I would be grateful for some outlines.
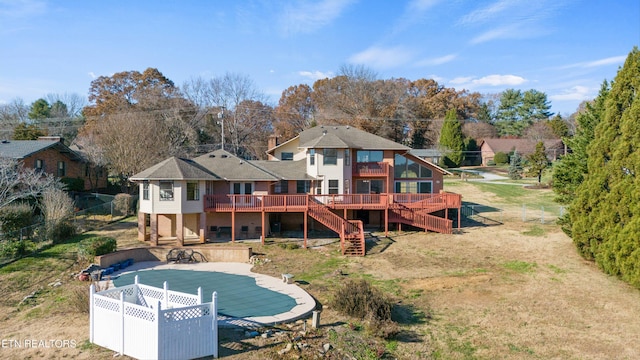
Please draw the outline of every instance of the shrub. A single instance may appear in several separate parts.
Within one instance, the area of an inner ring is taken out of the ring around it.
[[[66,239],[75,235],[75,228],[69,223],[74,211],[74,205],[73,201],[65,191],[57,189],[51,189],[44,192],[41,200],[41,206],[45,219],[46,233],[46,237],[56,243]]]
[[[59,180],[65,185],[65,190],[67,191],[80,192],[84,191],[84,187],[85,183],[84,179],[78,178],[63,178]]]
[[[52,240],[53,243],[56,244],[63,242],[71,238],[76,235],[76,227],[72,224],[66,221],[64,222],[60,222],[52,226],[47,228],[48,234],[47,232],[47,237]]]
[[[18,231],[22,228],[30,226],[33,221],[33,209],[30,205],[22,203],[14,204],[8,205],[0,209],[0,231],[6,235]]]
[[[503,165],[508,163],[509,159],[508,155],[506,153],[502,152],[496,152],[494,156],[494,160],[496,165]]]
[[[121,193],[116,195],[113,201],[114,211],[117,215],[126,216],[131,213],[132,202],[132,198],[131,194]]]
[[[288,250],[292,250],[299,249],[300,247],[300,245],[296,243],[280,243],[279,246],[283,249]]]
[[[25,240],[10,240],[8,241],[3,241],[0,247],[0,257],[13,258],[20,257],[36,251],[36,245],[33,241]]]
[[[117,243],[115,239],[108,237],[92,237],[82,240],[78,245],[78,259],[81,261],[92,260],[93,257],[102,255],[110,253],[116,251],[117,247]]]
[[[368,316],[370,320],[376,321],[384,321],[391,320],[391,315],[392,303],[381,291],[373,286],[365,280],[347,280],[336,292],[332,304],[335,309],[340,312],[347,315],[363,319]]]

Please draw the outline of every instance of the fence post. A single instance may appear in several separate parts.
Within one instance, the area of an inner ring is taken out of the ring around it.
[[[198,287],[197,292],[198,300],[197,305],[201,305],[203,301],[202,294],[202,288],[200,287]]]
[[[168,286],[166,281],[165,280],[163,284],[164,296],[164,308],[167,309],[168,307]]]
[[[218,358],[218,329],[217,306],[217,292],[213,292],[212,295],[211,309],[212,317],[213,341],[214,346],[213,353],[214,358]]]
[[[90,317],[90,342],[93,343],[94,341],[94,302],[95,288],[93,284],[91,284],[90,287]]]
[[[124,291],[120,292],[120,302],[119,306],[120,310],[120,340],[121,344],[120,351],[120,355],[121,357],[124,353],[125,331],[125,324],[124,317],[125,319],[124,310]]]

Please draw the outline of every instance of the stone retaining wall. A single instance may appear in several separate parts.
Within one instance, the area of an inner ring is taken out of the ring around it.
[[[135,263],[145,261],[166,261],[166,256],[170,250],[177,247],[150,247],[146,248],[136,248],[119,250],[113,253],[95,257],[95,263],[101,267],[105,268],[113,264],[121,262],[128,259],[133,259]],[[201,253],[208,262],[233,262],[248,263],[252,253],[252,248],[248,247],[208,247],[191,246],[180,248],[190,250]]]

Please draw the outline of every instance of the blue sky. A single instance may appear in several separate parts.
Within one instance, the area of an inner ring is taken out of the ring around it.
[[[376,72],[379,78],[434,79],[444,86],[490,94],[509,88],[538,90],[547,93],[553,112],[567,115],[575,111],[580,101],[594,98],[603,80],[612,80],[629,52],[640,43],[640,1],[636,0],[387,0],[364,0],[274,1],[270,0],[202,1],[128,0],[92,1],[0,0],[0,104],[21,98],[28,104],[50,93],[87,95],[92,80],[98,76],[133,70],[142,71],[149,67],[156,68],[177,85],[196,77],[209,78],[223,75],[228,72],[245,75],[254,81],[257,89],[268,95],[273,106],[287,87],[335,76],[342,65],[362,65]]]

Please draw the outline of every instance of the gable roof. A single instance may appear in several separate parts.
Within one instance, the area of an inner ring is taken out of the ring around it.
[[[240,158],[224,150],[219,149],[193,159],[193,161],[213,174],[219,179],[238,181],[258,181],[262,180],[269,181],[275,181],[280,179],[276,176],[253,164],[252,161],[248,161]]]
[[[148,180],[219,180],[218,177],[191,160],[174,157],[171,157],[129,178],[133,181]]]
[[[55,148],[61,153],[65,154],[73,160],[79,161],[83,159],[81,156],[73,151],[57,139],[41,139],[39,140],[4,140],[0,142],[0,157],[7,158],[18,159],[16,160],[24,159],[32,155],[50,148]]]
[[[491,138],[487,139],[483,139],[479,147],[487,146],[495,153],[499,152],[508,153],[515,149],[520,154],[530,154],[535,152],[535,149],[538,142],[542,141],[546,150],[555,149],[563,149],[563,144],[562,140],[556,139],[545,139],[541,140],[527,139],[512,139]]]
[[[291,161],[267,161],[269,160],[252,161],[253,164],[267,171],[282,180],[312,180],[314,178],[306,173],[306,158],[305,160]]]
[[[303,148],[349,148],[367,150],[395,150],[408,151],[410,148],[401,144],[350,126],[342,126],[320,125],[303,131],[297,136],[267,151],[268,154],[272,154],[277,148],[296,140],[298,141],[298,147]]]

